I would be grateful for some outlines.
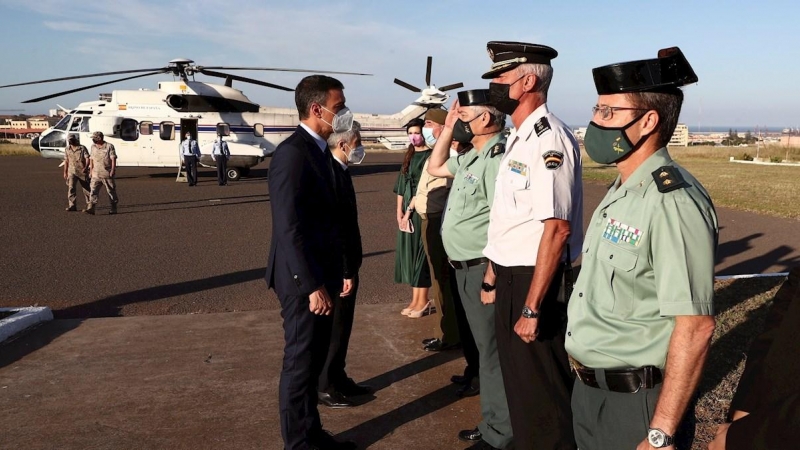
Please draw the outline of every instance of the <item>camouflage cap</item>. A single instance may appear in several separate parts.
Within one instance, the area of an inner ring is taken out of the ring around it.
[[[104,136],[104,134],[102,132],[98,131],[92,133],[92,139],[99,138],[103,138]]]

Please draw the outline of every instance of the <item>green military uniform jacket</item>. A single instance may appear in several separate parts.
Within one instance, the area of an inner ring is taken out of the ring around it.
[[[582,251],[582,267],[569,303],[566,348],[570,355],[585,366],[605,369],[641,367],[649,365],[664,368],[669,342],[674,326],[674,315],[713,315],[714,269],[718,232],[717,216],[708,193],[694,177],[672,160],[665,147],[652,154],[621,186],[619,176],[594,213],[588,227]]]
[[[505,147],[506,138],[502,133],[498,133],[487,142],[479,153],[475,148],[462,155],[448,159],[447,168],[454,177],[442,226],[442,236],[444,247],[449,259],[456,261],[465,261],[482,257],[488,239],[489,213],[494,196],[495,182]]]

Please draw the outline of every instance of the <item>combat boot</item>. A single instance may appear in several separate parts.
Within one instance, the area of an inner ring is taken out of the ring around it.
[[[110,210],[109,214],[111,215],[113,215],[117,214],[117,204],[115,203],[110,205]]]
[[[95,215],[94,207],[90,206],[88,207],[82,211],[83,213],[91,215]]]

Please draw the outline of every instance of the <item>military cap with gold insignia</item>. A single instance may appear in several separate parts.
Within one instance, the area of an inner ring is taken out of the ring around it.
[[[482,76],[483,79],[491,79],[496,77],[506,71],[513,69],[521,64],[530,63],[550,65],[551,60],[557,57],[558,54],[556,50],[550,47],[543,45],[529,43],[502,41],[491,41],[487,43],[487,51],[493,63],[489,71]]]
[[[490,105],[489,89],[476,89],[472,90],[466,90],[458,92],[458,100],[460,106],[469,106]]]
[[[657,58],[618,63],[595,68],[592,71],[596,88],[598,95],[602,95],[633,92],[657,91],[664,88],[677,87],[697,82],[698,78],[678,46],[659,50]]]

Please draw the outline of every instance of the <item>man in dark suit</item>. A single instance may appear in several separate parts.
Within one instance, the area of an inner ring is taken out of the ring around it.
[[[709,450],[782,449],[795,449],[800,447],[795,433],[800,426],[800,388],[797,381],[800,376],[800,342],[797,338],[797,329],[800,324],[800,266],[790,270],[789,276],[777,293],[765,321],[764,331],[752,343],[748,351],[746,365],[730,407],[733,422],[720,425],[714,439],[708,446]]]
[[[360,164],[364,156],[364,148],[361,143],[360,124],[355,121],[351,130],[341,133],[334,133],[327,139],[333,158],[333,170],[339,204],[340,231],[342,242],[344,277],[342,293],[334,302],[333,324],[328,353],[319,381],[319,400],[321,404],[333,408],[345,408],[355,405],[348,397],[369,394],[369,387],[355,383],[345,372],[346,358],[353,322],[356,296],[359,285],[358,272],[362,262],[362,244],[358,221],[358,214],[355,192],[348,164]]]
[[[343,131],[352,127],[352,114],[345,106],[342,82],[327,76],[313,75],[303,79],[296,88],[295,99],[301,123],[294,133],[277,147],[270,164],[269,188],[273,230],[266,279],[267,286],[274,289],[281,303],[285,341],[285,349],[279,389],[281,432],[286,450],[327,449],[351,449],[357,447],[351,442],[339,443],[323,430],[317,407],[317,381],[326,357],[331,330],[331,314],[334,308],[331,298],[338,296],[342,289],[343,274],[336,192],[332,170],[331,156],[326,140],[334,131]]]

